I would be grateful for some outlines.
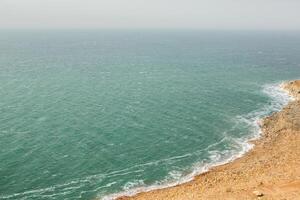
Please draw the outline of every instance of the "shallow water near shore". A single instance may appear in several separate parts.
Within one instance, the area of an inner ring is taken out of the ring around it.
[[[300,78],[300,38],[298,33],[292,32],[271,33],[267,32],[125,31],[0,31],[0,37],[0,172],[0,199],[80,199],[109,198],[120,194],[152,189],[189,180],[196,174],[206,170],[213,165],[223,163],[241,155],[251,147],[246,141],[259,135],[258,121],[263,117],[282,108],[290,98],[278,87],[281,81]]]

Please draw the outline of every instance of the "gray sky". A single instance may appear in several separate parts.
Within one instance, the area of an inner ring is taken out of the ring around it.
[[[300,0],[0,0],[0,28],[177,28],[210,29],[300,29]]]

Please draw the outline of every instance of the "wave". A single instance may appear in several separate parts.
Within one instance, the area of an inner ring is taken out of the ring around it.
[[[270,98],[270,100],[268,104],[260,108],[245,115],[235,116],[235,124],[232,129],[242,125],[247,127],[249,131],[247,135],[241,138],[237,138],[231,137],[225,132],[222,140],[217,143],[221,143],[225,140],[230,142],[232,148],[221,152],[212,150],[210,152],[209,149],[218,144],[214,144],[205,149],[209,151],[210,156],[209,157],[211,162],[204,161],[195,164],[192,168],[192,172],[183,176],[183,172],[177,171],[173,171],[169,172],[169,176],[163,181],[159,181],[151,185],[146,185],[143,180],[134,180],[128,183],[123,187],[123,191],[98,198],[105,200],[112,200],[124,196],[133,196],[139,193],[144,192],[171,187],[191,181],[198,175],[207,172],[211,168],[231,162],[238,158],[242,157],[247,152],[252,149],[254,145],[249,141],[257,139],[261,136],[262,132],[260,125],[263,118],[274,112],[278,112],[291,101],[295,100],[283,88],[282,83],[267,84],[263,86],[261,92]]]
[[[163,159],[137,165],[124,169],[104,174],[97,174],[77,179],[71,180],[66,183],[60,184],[45,188],[27,191],[10,195],[0,195],[0,199],[23,198],[50,198],[68,195],[73,190],[80,190],[84,187],[85,183],[89,183],[96,178],[100,182],[103,178],[119,176],[143,171],[140,167],[145,166],[157,165],[158,163],[169,162],[200,154],[205,151],[209,153],[209,159],[196,163],[191,168],[190,173],[179,171],[170,171],[167,177],[162,181],[158,181],[151,185],[144,184],[144,180],[134,180],[124,185],[121,192],[116,193],[105,196],[99,195],[98,199],[107,200],[115,199],[121,196],[132,196],[138,193],[159,189],[167,188],[188,182],[194,179],[195,176],[208,171],[213,167],[231,162],[240,157],[253,148],[253,144],[249,143],[250,140],[257,139],[259,138],[261,134],[260,123],[262,118],[280,110],[291,101],[294,99],[282,89],[280,82],[275,84],[268,84],[263,86],[261,92],[270,98],[269,103],[264,105],[259,109],[244,115],[234,117],[234,125],[231,130],[229,130],[223,133],[223,137],[217,142],[208,146],[207,148],[199,150],[195,152]],[[229,132],[238,129],[239,126],[246,127],[249,132],[242,137],[238,138],[230,135]],[[223,151],[216,151],[216,146],[224,143],[231,144],[229,148]],[[94,193],[104,188],[108,188],[117,183],[113,182],[92,190]],[[81,191],[80,196],[87,192],[90,191]]]

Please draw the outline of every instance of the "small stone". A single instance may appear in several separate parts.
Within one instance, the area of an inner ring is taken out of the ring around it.
[[[265,195],[261,192],[259,191],[258,191],[253,191],[253,195],[254,193],[257,197],[261,197]]]

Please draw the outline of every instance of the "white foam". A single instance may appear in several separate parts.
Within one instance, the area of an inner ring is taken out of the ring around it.
[[[202,173],[206,172],[213,167],[225,164],[243,156],[247,152],[252,149],[254,145],[251,143],[249,143],[250,140],[257,139],[261,136],[262,130],[261,132],[260,125],[261,119],[269,115],[273,112],[279,111],[291,101],[294,100],[282,87],[282,83],[277,83],[275,84],[268,84],[264,86],[262,90],[265,94],[271,98],[271,102],[267,105],[265,105],[260,109],[243,116],[237,116],[236,118],[238,123],[242,122],[249,126],[251,133],[247,136],[243,138],[229,138],[225,135],[221,142],[225,139],[230,139],[235,144],[239,147],[239,151],[231,150],[227,150],[223,152],[215,151],[210,151],[210,160],[214,162],[205,163],[204,161],[196,164],[190,174],[183,176],[182,172],[176,171],[172,171],[168,174],[170,175],[165,181],[157,182],[154,184],[146,187],[142,180],[135,181],[134,183],[129,183],[130,187],[123,187],[124,191],[106,196],[101,199],[104,200],[110,200],[118,198],[122,196],[133,196],[139,193],[143,192],[147,192],[153,190],[166,188],[174,186],[188,182],[194,179],[194,177]],[[212,144],[209,148],[206,148],[206,150],[216,145]],[[173,181],[169,181],[170,178]]]
[[[289,93],[283,89],[283,84],[285,83],[281,82],[283,83],[272,84],[268,84],[263,87],[263,92],[272,98],[271,108],[269,108],[273,111],[278,111],[280,110],[291,101],[295,100],[294,99],[291,95],[287,94]]]
[[[158,189],[162,189],[182,184],[193,180],[195,176],[206,172],[213,167],[225,164],[234,160],[242,156],[243,154],[251,149],[251,145],[247,143],[244,147],[243,145],[242,151],[236,154],[229,155],[226,159],[222,159],[222,156],[216,151],[212,151],[210,157],[214,159],[217,158],[214,163],[199,163],[195,164],[194,169],[191,173],[185,176],[182,176],[182,172],[176,171],[172,171],[168,174],[171,176],[165,179],[165,180],[160,182],[156,182],[155,184],[149,186],[145,186],[142,180],[139,182],[143,184],[135,184],[136,187],[130,188],[129,190],[125,190],[121,192],[105,196],[106,197],[100,198],[103,200],[113,200],[123,196],[133,196],[137,194],[142,192],[146,192]],[[168,181],[171,177],[172,181]]]
[[[287,105],[289,102],[294,100],[294,98],[287,93],[282,87],[282,83],[277,83],[275,84],[268,84],[264,86],[263,87],[262,92],[268,96],[271,100],[269,104],[265,105],[261,108],[252,112],[248,113],[247,115],[241,116],[237,116],[237,120],[248,125],[252,132],[248,137],[247,140],[256,139],[261,135],[261,128],[260,130],[261,121],[263,118],[271,114],[271,113],[280,111],[283,107]]]
[[[74,189],[79,189],[84,183],[96,178],[99,180],[105,177],[110,177],[129,174],[144,171],[139,168],[143,166],[156,165],[162,162],[167,162],[188,157],[204,151],[209,151],[209,161],[202,161],[195,164],[192,168],[192,172],[186,175],[181,171],[176,171],[174,170],[170,172],[168,177],[163,181],[157,182],[152,185],[148,186],[141,180],[136,180],[128,183],[123,187],[123,191],[121,192],[102,197],[103,200],[108,200],[115,199],[121,196],[132,196],[138,193],[175,186],[193,180],[194,177],[202,173],[206,172],[213,167],[230,162],[242,156],[251,149],[253,148],[253,144],[249,143],[249,140],[260,138],[261,132],[260,125],[260,120],[271,113],[281,110],[290,101],[295,100],[282,89],[281,84],[270,84],[263,86],[262,91],[272,99],[269,104],[265,105],[261,108],[245,115],[236,117],[237,127],[240,122],[244,124],[250,128],[251,133],[243,138],[233,138],[228,136],[226,132],[224,132],[224,137],[219,141],[207,147],[196,152],[172,157],[133,166],[129,168],[116,171],[105,174],[97,174],[86,177],[82,179],[78,179],[62,184],[46,188],[26,191],[21,193],[17,193],[10,195],[0,195],[0,199],[7,199],[29,195],[32,196],[44,196],[46,192],[52,192],[61,188],[64,193],[54,194],[52,195],[62,195]],[[229,141],[234,145],[234,149],[220,152],[213,150],[215,146],[223,142],[224,140]],[[99,191],[100,188],[107,188],[116,183],[114,182],[98,188],[92,191]],[[132,170],[137,168],[137,170],[132,171]]]

